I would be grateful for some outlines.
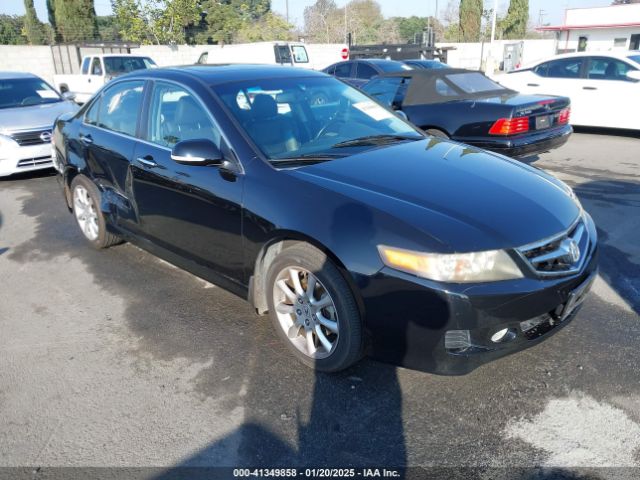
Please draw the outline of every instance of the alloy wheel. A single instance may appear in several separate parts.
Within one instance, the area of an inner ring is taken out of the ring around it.
[[[301,267],[292,266],[284,269],[277,275],[273,287],[273,297],[276,314],[279,324],[292,344],[301,352],[310,358],[319,359],[328,357],[335,349],[338,341],[339,326],[336,306],[328,291],[314,274]]]
[[[99,232],[98,215],[92,198],[85,187],[81,185],[77,185],[74,190],[73,197],[74,213],[79,226],[83,233],[89,240],[94,241],[98,238]]]

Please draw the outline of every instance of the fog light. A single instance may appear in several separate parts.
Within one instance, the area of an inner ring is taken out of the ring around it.
[[[511,328],[504,328],[494,333],[491,337],[491,341],[495,343],[504,343],[514,339],[516,335],[515,329]]]

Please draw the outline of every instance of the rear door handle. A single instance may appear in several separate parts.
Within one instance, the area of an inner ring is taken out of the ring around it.
[[[141,164],[150,168],[158,167],[158,164],[156,163],[151,155],[147,155],[143,157],[137,157],[137,161]]]
[[[92,144],[93,142],[92,136],[89,134],[83,135],[85,134],[80,134],[79,137],[82,142],[86,144]]]
[[[533,87],[537,87],[540,85],[536,83],[528,83],[527,86]]]
[[[597,90],[597,88],[595,87],[588,86],[584,86],[583,89],[586,90]]]

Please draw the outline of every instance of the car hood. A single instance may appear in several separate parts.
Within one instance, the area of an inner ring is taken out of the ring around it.
[[[383,212],[424,233],[438,244],[434,248],[454,252],[475,251],[516,247],[551,236],[568,228],[581,212],[560,181],[536,169],[499,155],[447,140],[432,138],[373,150],[336,160],[288,171],[291,175],[340,193],[365,205]]]
[[[74,103],[66,101],[23,107],[0,109],[0,133],[7,133],[20,130],[34,129],[52,127],[55,120],[59,115],[77,111],[79,107]]]

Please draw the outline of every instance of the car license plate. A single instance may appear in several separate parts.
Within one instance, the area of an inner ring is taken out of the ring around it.
[[[565,319],[572,314],[575,309],[584,301],[596,277],[595,271],[591,276],[586,279],[586,280],[570,293],[560,316],[561,321]]]
[[[544,116],[539,116],[535,117],[535,125],[537,130],[542,129],[544,129],[550,127],[550,116],[548,115],[542,115]]]

